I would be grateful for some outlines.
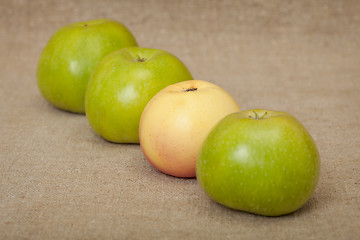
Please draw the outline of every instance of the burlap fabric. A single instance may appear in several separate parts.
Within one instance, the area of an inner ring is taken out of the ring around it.
[[[356,0],[340,1],[317,0],[291,1],[164,1],[117,1],[113,0],[41,1],[0,0],[0,239],[360,239],[360,21],[360,2]],[[305,206],[295,213],[281,217],[264,217],[228,209],[210,200],[201,189],[196,179],[180,179],[161,174],[147,162],[138,145],[114,144],[105,141],[93,133],[84,115],[72,114],[55,109],[42,98],[36,84],[36,66],[43,47],[58,28],[68,23],[98,18],[111,18],[124,23],[133,33],[141,46],[167,50],[179,57],[189,68],[195,78],[210,81],[226,89],[238,102],[242,109],[263,108],[290,112],[302,122],[316,141],[321,155],[321,177],[314,195]]]

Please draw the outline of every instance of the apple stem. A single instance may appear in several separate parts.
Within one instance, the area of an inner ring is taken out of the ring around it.
[[[185,89],[184,92],[196,91],[198,89],[195,87],[190,87],[192,88]]]
[[[267,115],[267,112],[266,112],[259,118],[262,119]]]
[[[138,56],[137,62],[145,62],[146,59],[144,58],[140,58],[142,57]]]
[[[254,116],[254,117],[250,115],[249,114],[249,118],[257,120],[265,119],[264,118],[267,114],[267,113],[266,111],[263,115],[259,117],[258,113],[254,111],[253,110]]]

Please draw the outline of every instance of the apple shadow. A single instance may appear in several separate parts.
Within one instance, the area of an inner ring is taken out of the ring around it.
[[[85,113],[79,113],[73,112],[59,108],[55,106],[49,102],[40,94],[39,94],[32,98],[35,103],[31,105],[37,108],[39,111],[44,112],[48,114],[56,115],[61,114],[76,117],[86,117]]]
[[[206,211],[208,216],[212,218],[218,218],[219,210],[223,214],[231,215],[228,217],[240,218],[242,219],[248,217],[259,219],[274,219],[283,220],[291,218],[296,218],[307,215],[312,214],[315,212],[322,211],[323,209],[327,209],[329,204],[334,201],[335,197],[333,187],[327,188],[327,185],[319,185],[316,189],[311,198],[301,207],[293,212],[277,216],[265,216],[258,214],[248,212],[234,209],[230,208],[219,203],[215,201],[204,193],[202,195],[207,198],[205,205],[212,210],[210,211]],[[203,205],[198,207],[203,208]]]

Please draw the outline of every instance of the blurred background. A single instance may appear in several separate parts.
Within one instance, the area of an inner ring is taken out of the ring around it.
[[[355,239],[360,235],[359,178],[360,138],[360,2],[356,0],[330,1],[326,0],[282,1],[220,0],[179,1],[155,0],[143,1],[89,0],[65,1],[17,0],[0,0],[0,239],[38,238],[143,238],[195,238],[208,239],[233,238],[320,239]],[[281,218],[267,218],[231,211],[210,201],[199,188],[195,180],[176,179],[160,174],[149,166],[137,145],[118,145],[105,142],[92,132],[84,116],[62,112],[49,105],[41,96],[36,84],[36,66],[42,50],[50,38],[61,26],[74,22],[108,17],[121,22],[131,30],[140,46],[166,50],[181,58],[196,79],[206,80],[221,86],[235,98],[242,109],[262,108],[289,112],[302,122],[314,138],[319,148],[322,164],[320,181],[314,196],[304,208],[292,215]]]
[[[359,28],[360,24],[359,5],[356,0],[340,1],[171,1],[46,1],[16,1],[1,1],[1,39],[2,65],[8,68],[17,63],[16,69],[27,68],[29,76],[22,82],[33,86],[36,63],[45,44],[56,30],[69,23],[100,18],[110,18],[122,22],[133,32],[140,46],[163,49],[171,52],[183,60],[192,72],[195,78],[211,81],[225,87],[233,83],[227,90],[234,95],[238,95],[238,102],[244,109],[259,108],[269,108],[290,111],[297,115],[304,114],[302,106],[318,101],[323,101],[325,97],[332,95],[335,101],[337,94],[347,94],[349,106],[355,100],[345,91],[351,91],[358,81],[352,79],[359,65]],[[313,94],[304,99],[303,94],[321,89],[321,94]],[[326,109],[313,107],[312,112],[316,111],[318,116]],[[335,89],[329,88],[339,81],[344,83]],[[318,84],[324,80],[327,84]],[[287,104],[292,100],[295,104]],[[339,104],[333,102],[327,104]]]

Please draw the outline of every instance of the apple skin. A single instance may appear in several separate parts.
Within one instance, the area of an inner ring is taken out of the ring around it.
[[[99,19],[86,22],[80,22],[67,25],[58,30],[51,38],[44,49],[38,63],[37,74],[37,82],[41,93],[51,104],[60,109],[77,113],[85,113],[84,101],[87,85],[92,72],[101,59],[110,53],[121,48],[132,46],[137,46],[136,40],[128,29],[120,23],[112,20],[104,19]]]
[[[196,160],[200,151],[202,143],[210,131],[222,118],[231,113],[241,111],[235,100],[224,90],[216,85],[206,81],[196,80],[177,83],[169,86],[157,93],[150,101],[145,108],[141,117],[139,128],[140,143],[143,153],[151,164],[160,171],[166,174],[178,177],[195,177],[196,173]]]
[[[197,180],[208,195],[217,202],[230,208],[267,216],[278,216],[293,212],[302,207],[311,196],[318,182],[320,167],[320,160],[317,148],[311,136],[299,121],[288,113],[265,110],[250,110],[229,115],[219,122],[210,133],[204,142],[197,163]]]
[[[103,59],[99,64],[93,74],[89,83],[85,101],[86,109],[86,115],[90,124],[94,131],[107,140],[116,143],[139,143],[139,123],[142,112],[149,101],[157,92],[169,85],[174,83],[192,79],[190,72],[182,62],[176,57],[170,53],[162,50],[136,47],[129,47],[114,52]]]

